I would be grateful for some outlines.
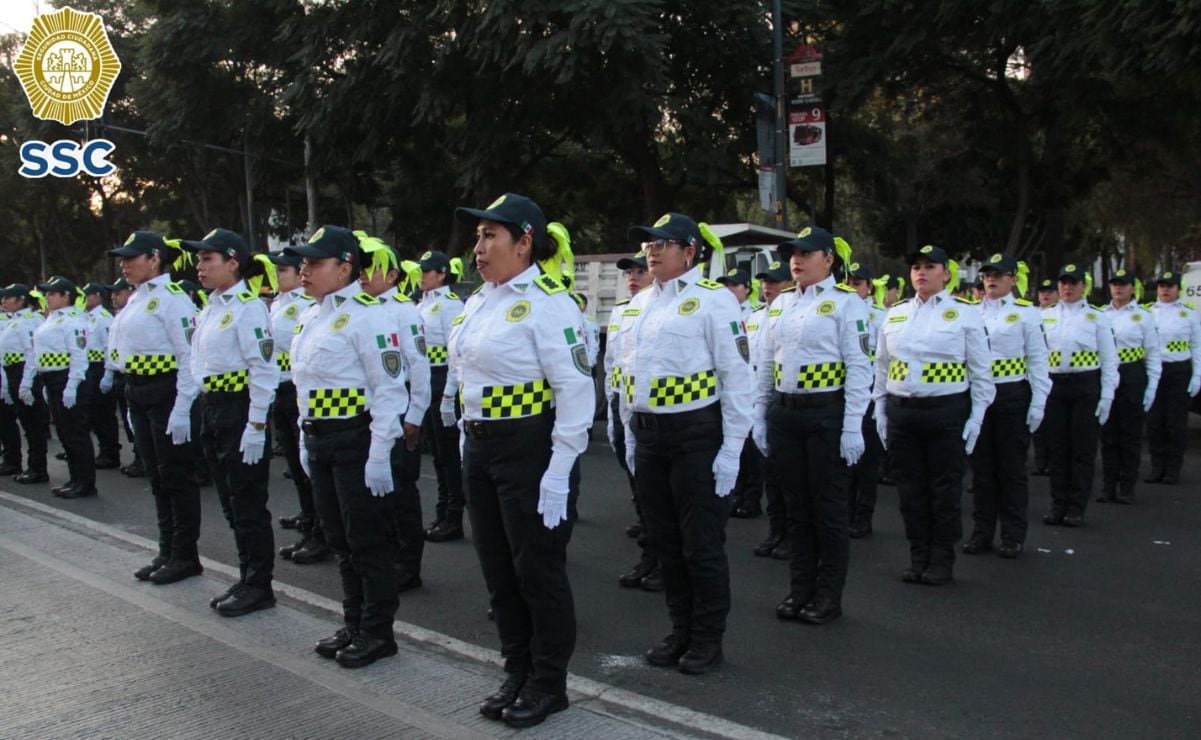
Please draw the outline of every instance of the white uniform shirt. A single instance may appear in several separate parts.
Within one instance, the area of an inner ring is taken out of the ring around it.
[[[584,325],[584,337],[589,367],[594,367],[599,354],[599,328],[595,319],[586,314],[582,314]]]
[[[379,301],[363,293],[359,284],[355,282],[326,296],[303,313],[299,320],[302,330],[294,338],[292,349],[293,381],[296,387],[299,412],[299,421],[353,417],[370,410],[371,445],[368,457],[375,460],[389,460],[394,441],[402,435],[401,419],[408,409],[409,397],[403,381],[402,356],[399,347],[391,342],[397,331]]]
[[[67,388],[74,388],[85,379],[88,363],[86,351],[88,323],[86,313],[72,306],[51,311],[45,320],[33,331],[32,346],[28,353],[23,372],[22,387],[32,387],[35,373],[44,373],[68,370]]]
[[[992,374],[995,383],[1002,384],[1027,380],[1031,389],[1031,408],[1043,409],[1051,389],[1051,383],[1049,375],[1047,342],[1043,331],[1040,312],[1028,301],[1006,296],[996,300],[985,297],[978,307],[988,333]]]
[[[97,306],[87,312],[88,328],[87,345],[86,349],[89,363],[94,362],[104,362],[113,317],[111,313],[101,305]]]
[[[409,406],[405,416],[405,422],[420,427],[431,402],[430,364],[427,358],[427,338],[417,306],[409,297],[392,288],[377,297],[388,311],[393,330],[398,336],[388,338],[390,343],[394,339],[401,352],[404,372],[402,376],[409,384]]]
[[[751,359],[752,371],[757,373],[757,366],[762,339],[767,322],[769,308],[767,304],[762,304],[754,308],[744,321],[748,339],[749,351]]]
[[[274,345],[267,306],[246,285],[245,281],[240,281],[222,293],[213,292],[197,320],[192,358],[192,373],[206,391],[237,390],[244,386],[249,388],[249,422],[264,423],[279,382],[279,373],[274,354]],[[231,383],[228,375],[245,372],[249,375],[239,383]]]
[[[886,408],[886,396],[913,397],[934,397],[970,391],[972,404],[971,419],[980,422],[995,396],[986,332],[980,313],[972,303],[951,298],[945,290],[925,300],[918,297],[897,302],[887,313],[876,351],[876,375],[873,392],[878,408]]]
[[[147,358],[167,358],[152,360],[152,367],[172,367],[177,370],[174,410],[188,414],[200,388],[191,371],[191,339],[195,326],[195,305],[181,288],[170,281],[170,274],[162,274],[137,286],[125,307],[114,320],[109,335],[116,338],[116,370],[136,375],[146,368]]]
[[[2,355],[4,367],[25,362],[32,345],[33,332],[44,321],[44,317],[39,313],[31,309],[23,309],[13,314],[9,314],[9,318],[0,329],[0,351]]]
[[[279,295],[272,303],[269,312],[277,367],[279,371],[279,380],[280,384],[292,381],[291,364],[291,352],[294,335],[297,331],[301,314],[314,304],[313,299],[304,293],[303,288],[297,288]]]
[[[577,305],[563,286],[533,266],[503,284],[485,282],[469,299],[450,332],[449,347],[451,371],[459,382],[464,422],[529,417],[555,408],[555,419],[552,435],[552,469],[566,475],[577,456],[587,448],[587,434],[595,412],[594,388],[587,364],[582,317]]]
[[[418,308],[422,323],[425,328],[428,360],[431,367],[443,367],[448,364],[447,345],[454,319],[463,312],[463,302],[449,287],[443,286],[424,293]]]
[[[853,290],[837,286],[832,275],[819,283],[780,295],[771,307],[780,311],[776,319],[763,329],[757,362],[758,384],[756,410],[762,420],[774,391],[786,394],[807,394],[832,392],[843,388],[845,397],[843,429],[859,430],[870,398],[872,372],[868,328],[868,314],[864,303]]]
[[[1162,349],[1162,362],[1166,363],[1192,360],[1191,376],[1201,375],[1201,317],[1188,305],[1181,301],[1169,303],[1155,302],[1150,308],[1155,317],[1157,330]]]
[[[749,362],[749,346],[737,301],[731,292],[719,283],[702,279],[699,268],[693,268],[678,278],[665,282],[656,280],[632,299],[628,310],[639,311],[621,343],[622,391],[622,419],[628,423],[632,413],[678,413],[703,408],[721,401],[724,447],[739,450],[750,431],[755,382]]]
[[[1049,351],[1049,368],[1051,374],[1087,372],[1101,368],[1101,399],[1113,399],[1118,382],[1116,346],[1109,318],[1102,309],[1090,305],[1082,299],[1071,304],[1061,300],[1055,306],[1042,310],[1041,314]]]
[[[612,310],[607,324],[606,337],[606,345],[603,360],[603,367],[605,379],[604,383],[606,399],[610,404],[621,387],[621,378],[620,365],[617,360],[619,356],[620,337],[625,317],[623,313],[630,303],[630,298],[628,297],[617,302]]]
[[[1111,303],[1104,308],[1112,327],[1117,349],[1119,365],[1140,361],[1144,363],[1147,376],[1147,387],[1151,397],[1155,395],[1162,372],[1162,357],[1163,353],[1155,316],[1151,311],[1133,301],[1118,309]]]

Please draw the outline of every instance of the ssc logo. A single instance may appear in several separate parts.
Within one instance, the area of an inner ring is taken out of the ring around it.
[[[835,305],[833,301],[824,301],[817,307],[817,314],[821,316],[827,316],[833,314],[835,310]]]
[[[285,318],[292,319],[296,318],[299,312],[299,307],[295,304],[294,304],[287,307],[284,312]]]
[[[1095,321],[1097,318],[1097,314],[1090,312],[1086,314],[1086,318],[1091,321]]]
[[[99,118],[121,68],[120,62],[109,40],[99,15],[64,8],[58,12],[41,15],[34,19],[33,27],[13,67],[29,101],[35,117],[68,125],[78,121]]]
[[[776,270],[780,269],[781,265],[780,261],[773,261],[769,266],[769,270]]]
[[[159,306],[159,302],[158,298],[151,298],[147,305],[146,310],[149,313],[153,313],[157,310]]]
[[[1012,313],[1006,316],[1006,323],[1011,324],[1017,323],[1019,320],[1019,315],[1015,313]]]
[[[220,329],[224,329],[231,325],[234,317],[232,311],[226,311],[222,316],[220,320],[218,328]]]
[[[990,264],[995,264],[1001,262],[1003,258],[1002,254],[997,253],[992,255],[989,260]]]
[[[948,322],[953,321],[958,318],[958,314],[957,310],[953,309],[947,309],[942,315],[943,320]]]
[[[324,227],[320,228],[309,238],[308,243],[312,244],[319,240],[323,237],[324,233]]]
[[[522,300],[513,304],[507,313],[506,318],[509,322],[519,322],[529,315],[531,308],[529,301]]]
[[[333,323],[331,328],[333,332],[339,332],[350,322],[350,315],[345,313],[338,316]]]
[[[699,299],[691,296],[679,305],[678,313],[683,316],[688,316],[693,314],[699,309],[700,303]]]
[[[1063,268],[1062,272],[1068,273],[1076,271],[1076,266],[1073,264],[1069,264]]]
[[[1139,314],[1135,314],[1131,316],[1131,320],[1134,322],[1139,322],[1142,320],[1142,316]]]

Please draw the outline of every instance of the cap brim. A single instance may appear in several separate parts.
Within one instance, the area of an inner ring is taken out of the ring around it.
[[[513,223],[495,211],[483,209],[476,209],[460,207],[455,209],[455,215],[456,219],[464,223],[474,224],[481,220],[489,220],[501,223]]]
[[[276,266],[296,266],[296,261],[300,259],[298,256],[290,255],[286,253],[286,247],[285,251],[278,254],[272,254],[268,256],[269,260]]]
[[[432,260],[430,261],[418,261],[419,267],[422,271],[440,271],[447,270],[450,268],[447,264]]]
[[[633,226],[628,229],[627,234],[629,240],[648,241],[656,239],[662,239],[666,241],[676,241],[679,237],[661,228],[638,226]]]
[[[283,249],[283,255],[304,258],[318,259],[333,258],[333,256],[311,245],[306,244],[297,246],[288,246]]]
[[[912,253],[908,256],[906,261],[908,265],[914,265],[919,259],[924,259],[930,262],[938,264],[946,264],[947,258],[940,258],[928,253],[921,253],[920,251]]]
[[[131,257],[148,254],[145,250],[130,246],[123,246],[108,251],[108,256],[121,257]]]
[[[646,269],[647,267],[645,260],[638,260],[631,258],[623,258],[617,261],[616,266],[618,269],[623,271],[635,267]]]

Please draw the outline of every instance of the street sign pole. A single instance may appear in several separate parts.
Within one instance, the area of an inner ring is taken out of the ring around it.
[[[775,210],[775,226],[787,231],[786,175],[787,171],[786,158],[788,150],[787,100],[785,86],[785,75],[781,0],[772,0],[773,47],[774,61],[774,91],[776,107],[776,130],[773,167]]]

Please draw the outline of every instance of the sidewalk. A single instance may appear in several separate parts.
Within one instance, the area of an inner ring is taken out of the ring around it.
[[[205,575],[163,588],[135,581],[131,574],[151,553],[84,521],[58,516],[47,507],[21,505],[6,495],[0,502],[0,636],[5,652],[0,679],[0,714],[5,738],[105,737],[237,738],[506,737],[644,738],[758,734],[736,726],[705,727],[703,720],[686,727],[664,720],[672,715],[640,710],[627,701],[606,702],[603,685],[573,679],[572,707],[535,728],[518,732],[478,715],[477,703],[503,680],[500,668],[424,641],[401,639],[399,655],[363,669],[349,671],[317,656],[310,646],[339,627],[336,615],[313,605],[325,600],[288,598],[299,590],[282,587],[277,607],[236,619],[221,618],[208,608],[208,600],[232,581],[209,563]]]

